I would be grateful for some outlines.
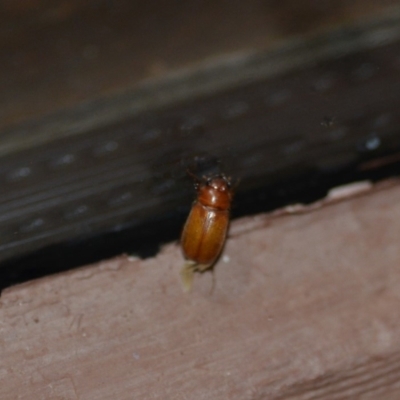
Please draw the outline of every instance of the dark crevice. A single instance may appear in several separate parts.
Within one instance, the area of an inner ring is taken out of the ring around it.
[[[169,242],[178,240],[189,206],[187,211],[173,211],[166,215],[159,216],[138,225],[128,227],[117,232],[107,232],[103,234],[57,244],[46,247],[18,258],[12,258],[0,264],[0,290],[15,284],[68,270],[125,253],[147,258],[156,255],[162,245]],[[232,219],[273,210],[289,204],[298,203],[308,204],[324,197],[329,189],[342,184],[363,180],[379,181],[400,174],[400,162],[396,161],[379,166],[379,161],[376,168],[368,169],[359,168],[360,163],[338,170],[326,172],[311,169],[293,176],[289,178],[243,192],[239,188],[235,198],[232,213]],[[388,160],[397,158],[389,155]]]

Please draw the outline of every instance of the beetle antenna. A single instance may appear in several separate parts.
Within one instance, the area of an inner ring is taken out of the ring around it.
[[[188,169],[186,171],[189,176],[194,180],[194,185],[196,189],[200,186],[201,181],[202,180],[197,177],[199,176],[197,176],[192,172]]]

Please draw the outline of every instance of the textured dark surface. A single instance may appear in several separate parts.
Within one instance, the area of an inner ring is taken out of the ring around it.
[[[60,110],[75,108],[80,103],[115,95],[135,87],[144,80],[156,79],[185,68],[191,68],[204,62],[212,63],[215,58],[222,59],[225,55],[264,49],[281,39],[325,30],[345,24],[351,24],[358,20],[379,18],[380,13],[393,14],[392,8],[399,5],[398,0],[345,0],[317,2],[313,0],[301,0],[269,1],[251,0],[240,2],[191,0],[183,3],[177,0],[153,0],[141,1],[119,0],[117,4],[111,0],[22,0],[18,1],[2,0],[0,4],[0,117],[0,139],[4,129],[22,122],[53,114]],[[46,132],[49,137],[57,137],[59,132]],[[32,132],[27,132],[28,140],[32,139]]]
[[[287,75],[144,116],[110,127],[57,141],[3,158],[0,168],[2,183],[0,198],[0,260],[47,244],[103,231],[120,229],[189,206],[191,199],[191,183],[186,177],[186,167],[192,164],[196,156],[215,157],[221,160],[228,175],[242,179],[238,191],[246,191],[260,184],[266,185],[308,172],[322,175],[338,171],[400,148],[399,121],[400,97],[400,66],[399,62],[400,44],[396,43],[375,50],[346,57]]]

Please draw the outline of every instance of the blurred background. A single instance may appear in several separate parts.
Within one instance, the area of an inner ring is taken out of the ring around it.
[[[33,0],[0,0],[0,289],[18,282],[72,268],[125,252],[143,257],[154,255],[162,244],[179,238],[181,228],[194,196],[193,183],[186,170],[198,175],[222,172],[239,182],[233,210],[233,218],[268,211],[291,203],[316,201],[334,186],[359,180],[379,180],[398,175],[400,168],[400,0],[307,0],[189,1]]]

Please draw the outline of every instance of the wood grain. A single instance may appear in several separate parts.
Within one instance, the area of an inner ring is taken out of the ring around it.
[[[215,287],[212,291],[212,273],[197,275],[192,293],[184,294],[180,288],[179,271],[183,261],[177,243],[167,244],[156,258],[143,260],[123,256],[78,270],[42,279],[8,289],[2,293],[0,307],[0,399],[291,399],[396,399],[400,394],[400,321],[398,314],[400,303],[400,183],[378,185],[370,191],[366,185],[357,187],[351,198],[341,199],[345,191],[335,191],[328,200],[306,207],[292,207],[279,212],[234,221],[224,254],[215,269]]]

